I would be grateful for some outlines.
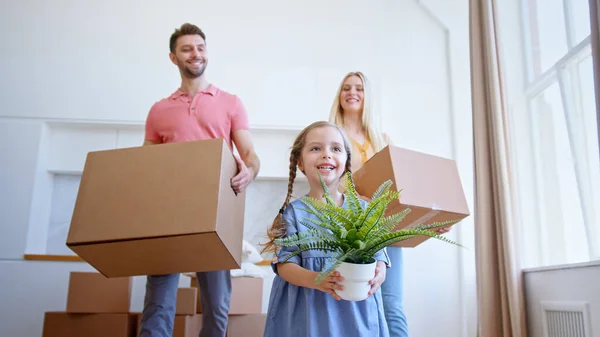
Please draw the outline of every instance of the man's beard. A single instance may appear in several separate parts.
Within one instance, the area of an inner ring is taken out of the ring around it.
[[[203,60],[203,66],[199,68],[195,69],[192,69],[188,67],[184,62],[183,67],[183,72],[182,72],[184,76],[191,79],[195,79],[198,78],[204,74],[206,68],[206,64]]]

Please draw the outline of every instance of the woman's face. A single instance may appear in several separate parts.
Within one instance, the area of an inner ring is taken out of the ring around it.
[[[342,108],[344,112],[348,112],[361,113],[363,109],[364,91],[364,86],[361,78],[355,75],[352,75],[345,80],[342,86],[340,97],[340,103]]]

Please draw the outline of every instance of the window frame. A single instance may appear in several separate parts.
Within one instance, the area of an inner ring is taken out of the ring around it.
[[[558,84],[561,95],[562,106],[567,124],[571,123],[574,115],[580,108],[580,103],[576,101],[581,95],[581,84],[573,74],[577,69],[580,63],[592,54],[591,41],[591,34],[575,45],[576,37],[572,0],[563,0],[563,12],[568,51],[551,67],[543,71],[541,69],[541,50],[534,51],[534,45],[539,45],[537,34],[538,27],[532,12],[536,10],[537,0],[520,0],[520,19],[523,30],[522,38],[523,56],[526,71],[523,72],[523,82],[525,105],[530,130],[528,138],[533,160],[530,169],[535,177],[534,188],[536,218],[540,220],[538,224],[539,235],[537,244],[540,255],[539,263],[547,264],[551,248],[548,244],[549,229],[542,225],[544,216],[544,208],[542,195],[544,191],[544,183],[541,172],[541,157],[539,139],[539,127],[536,123],[536,112],[533,107],[533,102],[536,97],[554,84]],[[588,247],[588,255],[590,260],[600,260],[600,246],[595,241],[594,236],[600,234],[600,228],[595,228],[593,223],[586,221],[585,206],[589,207],[594,205],[586,205],[580,188],[578,188],[584,221],[584,225]],[[572,127],[567,125],[567,129],[570,145],[575,141],[572,136]],[[575,173],[579,184],[581,170],[575,167]],[[573,157],[578,156],[571,150]]]

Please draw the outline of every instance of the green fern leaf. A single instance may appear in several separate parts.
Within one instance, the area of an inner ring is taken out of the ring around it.
[[[392,180],[388,180],[383,183],[379,187],[374,193],[372,197],[372,201],[373,200],[377,199],[383,195],[388,192],[391,187],[393,183]]]
[[[395,243],[409,239],[414,237],[423,236],[427,236],[433,238],[462,247],[463,246],[455,242],[435,233],[430,231],[422,230],[408,229],[410,230],[402,230],[391,233],[386,234],[381,236],[378,240],[374,240],[369,242],[368,246],[365,250],[370,254],[376,254],[380,250],[386,247]]]
[[[296,250],[292,253],[286,256],[282,261],[278,262],[279,263],[285,263],[291,259],[291,258],[300,254],[307,251],[313,250],[317,250],[329,253],[334,253],[338,251],[334,248],[313,248],[310,246],[304,246]]]
[[[435,222],[428,225],[420,224],[414,227],[414,229],[427,230],[436,229],[446,227],[454,224],[460,221],[461,220],[449,220],[447,221],[439,222]]]
[[[321,213],[327,217],[331,221],[337,224],[343,226],[347,230],[354,228],[355,221],[352,214],[345,209],[336,205],[327,204],[319,200],[310,199],[307,200],[316,211]]]
[[[356,191],[351,172],[346,172],[344,176],[344,180],[345,194],[347,197],[347,203],[351,211],[355,214],[359,214],[363,209],[361,205],[357,191]]]
[[[325,199],[327,204],[334,205],[335,205],[335,203],[330,194],[329,190],[321,176],[319,172],[320,185],[321,184],[323,191],[323,196]]]
[[[358,237],[363,240],[368,238],[369,234],[372,230],[377,229],[376,227],[380,222],[381,219],[384,215],[388,205],[396,198],[396,193],[388,191],[387,193],[381,196],[370,203],[359,219],[361,222],[359,225],[359,230]]]
[[[402,222],[402,221],[411,210],[410,208],[407,208],[402,211],[382,218],[376,229],[372,231],[366,240],[370,240],[374,236],[384,233],[392,232],[398,224]]]
[[[340,236],[346,230],[344,226],[338,224],[333,221],[327,216],[322,212],[320,212],[312,205],[313,199],[306,197],[302,199],[304,203],[309,207],[307,208],[299,208],[302,210],[317,217],[319,221],[314,223],[323,228],[328,229],[338,236]]]

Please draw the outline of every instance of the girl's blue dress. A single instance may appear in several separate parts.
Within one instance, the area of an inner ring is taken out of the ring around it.
[[[264,337],[390,337],[385,319],[380,288],[376,293],[365,300],[357,302],[343,300],[337,301],[329,294],[321,291],[292,285],[278,275],[276,262],[271,264],[276,275],[271,289]],[[308,208],[301,200],[297,199],[289,204],[282,215],[287,227],[289,236],[309,229],[305,226],[295,220],[314,216],[301,209]],[[310,271],[321,271],[326,263],[326,253],[318,251],[306,251],[292,258],[286,262],[295,263]],[[297,249],[296,247],[284,247],[277,255],[278,261],[282,261],[285,257]],[[385,249],[376,254],[376,259],[389,263]],[[348,208],[345,197],[342,207]]]

